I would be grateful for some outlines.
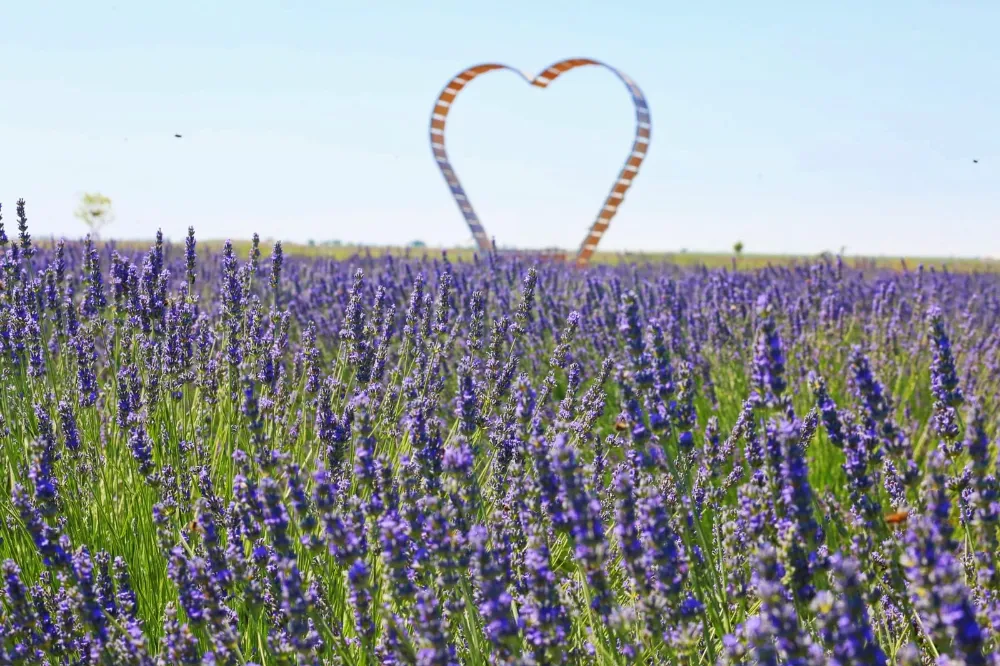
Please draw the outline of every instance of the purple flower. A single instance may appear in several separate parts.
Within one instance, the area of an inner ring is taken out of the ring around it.
[[[784,375],[785,371],[785,357],[783,345],[773,314],[773,306],[767,294],[761,294],[757,301],[757,311],[761,319],[757,337],[752,368],[752,379],[757,392],[757,399],[771,406],[777,405],[780,401],[787,385]]]
[[[458,662],[456,657],[454,643],[450,641],[446,631],[446,626],[442,616],[440,604],[431,590],[421,590],[416,597],[416,616],[414,622],[414,630],[419,647],[416,662],[417,666],[457,666]]]
[[[905,551],[902,561],[906,574],[911,601],[918,613],[926,633],[940,654],[950,656],[959,663],[972,664],[986,664],[986,636],[977,619],[972,593],[965,583],[964,568],[957,555],[957,546],[952,539],[953,527],[950,523],[950,505],[944,480],[945,454],[938,449],[931,452],[928,460],[929,472],[925,494],[928,498],[928,509],[926,514],[914,517],[905,536]]]
[[[457,394],[455,398],[455,415],[459,418],[461,432],[468,436],[473,434],[479,425],[480,417],[480,397],[473,376],[473,360],[469,357],[464,357],[459,363],[457,368],[458,380]]]
[[[16,202],[16,212],[18,221],[19,237],[21,250],[22,254],[26,260],[30,260],[36,250],[32,247],[30,235],[27,230],[27,218],[25,210],[25,200],[22,198]]]
[[[413,601],[416,592],[414,584],[415,575],[410,558],[410,551],[413,545],[408,524],[402,520],[396,510],[391,510],[379,519],[379,535],[382,558],[390,585],[391,595],[400,606]]]
[[[185,274],[189,292],[193,292],[194,285],[196,277],[196,263],[197,259],[195,233],[193,226],[189,226],[185,242]]]
[[[140,474],[144,476],[149,476],[153,470],[154,466],[152,443],[149,439],[145,426],[141,423],[138,423],[130,428],[128,438],[128,445],[133,457],[137,463]]]
[[[935,399],[950,407],[955,407],[961,404],[964,399],[957,377],[950,339],[945,329],[942,312],[939,307],[935,306],[930,309],[928,317],[930,339],[933,350],[933,359],[931,365],[931,389]]]
[[[72,566],[73,577],[82,602],[82,615],[84,620],[93,630],[100,640],[108,640],[107,618],[100,602],[96,588],[93,566],[93,562],[86,547],[82,547],[72,557]]]
[[[841,416],[836,405],[827,391],[826,383],[822,376],[811,373],[810,378],[810,383],[812,387],[814,398],[830,442],[839,448],[843,447],[845,438]]]
[[[474,552],[472,572],[480,593],[479,611],[484,620],[486,635],[492,646],[490,661],[495,664],[512,664],[516,653],[519,627],[513,613],[509,574],[501,565],[488,543],[488,533],[485,527],[478,525],[469,530],[469,543]]]
[[[616,471],[614,478],[614,490],[616,498],[616,509],[614,530],[622,556],[624,567],[631,577],[636,590],[646,590],[648,585],[643,557],[644,553],[638,526],[635,490],[631,472],[627,467],[623,466]]]
[[[812,609],[818,613],[821,623],[821,635],[827,647],[834,654],[830,662],[832,666],[846,666],[854,664],[870,666],[886,666],[888,662],[885,654],[878,644],[870,621],[864,593],[865,576],[860,572],[858,562],[839,553],[831,556],[831,590],[821,592],[812,602]]]
[[[282,268],[284,263],[282,246],[280,241],[275,241],[272,251],[271,260],[270,284],[273,295],[274,306],[277,307],[280,301]]]
[[[601,504],[586,487],[579,465],[577,452],[564,433],[559,433],[552,446],[553,460],[560,476],[562,501],[566,509],[566,516],[575,556],[587,578],[591,597],[591,606],[605,622],[610,617],[614,603],[614,595],[607,573],[608,545],[604,537],[604,526],[601,514]]]
[[[178,621],[176,608],[173,603],[168,603],[164,613],[164,621],[161,657],[163,663],[185,666],[198,666],[202,664],[197,638],[187,624],[182,624]]]
[[[517,336],[523,336],[526,331],[526,326],[534,320],[533,311],[535,300],[535,290],[538,277],[538,271],[532,266],[528,271],[522,283],[521,295],[521,299],[514,313],[514,323],[512,327],[512,332]]]
[[[822,650],[814,643],[802,626],[797,611],[787,597],[787,592],[781,584],[783,572],[775,551],[770,545],[763,545],[757,554],[752,581],[761,604],[758,615],[745,623],[742,630],[748,651],[755,656],[755,663],[782,664],[793,664],[807,666],[824,664]]]
[[[570,617],[560,598],[555,574],[552,570],[551,555],[543,536],[535,529],[531,529],[528,534],[524,560],[525,579],[522,584],[525,590],[524,596],[519,602],[519,616],[524,618],[524,632],[527,648],[538,663],[549,663],[558,659],[557,655],[566,655],[566,640],[571,632]]]
[[[781,491],[780,503],[785,517],[790,523],[779,527],[785,531],[782,537],[782,553],[792,586],[792,591],[799,600],[808,601],[814,596],[815,590],[811,581],[817,558],[817,548],[823,538],[822,532],[813,514],[813,493],[808,477],[808,469],[804,449],[801,442],[801,423],[784,421],[779,427],[777,436],[781,449]]]
[[[85,253],[86,289],[82,309],[83,313],[89,317],[93,316],[103,309],[107,304],[104,289],[99,255],[89,235],[88,235],[85,244]]]
[[[85,407],[93,406],[97,402],[98,394],[98,384],[96,372],[97,353],[93,339],[89,334],[83,333],[73,337],[71,343],[76,353],[77,369],[77,387],[80,406]]]
[[[549,360],[549,364],[554,367],[565,368],[569,362],[571,346],[578,332],[579,328],[580,316],[579,312],[573,311],[568,315],[564,329],[560,333],[558,342]]]

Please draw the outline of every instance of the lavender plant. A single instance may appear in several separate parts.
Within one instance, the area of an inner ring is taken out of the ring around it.
[[[738,272],[657,264],[575,267],[498,253],[456,263],[447,256],[305,257],[275,245],[196,243],[194,228],[177,247],[158,237],[149,248],[89,240],[51,242],[29,235],[26,202],[17,201],[17,234],[0,233],[0,567],[0,665],[13,664],[339,664],[998,664],[1000,633],[998,417],[1000,413],[1000,277],[988,274],[850,269],[840,259]]]

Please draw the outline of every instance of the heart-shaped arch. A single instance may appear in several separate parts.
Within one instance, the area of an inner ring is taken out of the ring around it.
[[[521,71],[502,64],[491,63],[478,65],[464,70],[452,79],[437,98],[430,121],[430,139],[433,155],[481,251],[485,253],[492,250],[492,245],[447,156],[444,135],[447,116],[458,93],[472,80],[484,73],[500,69],[512,71],[534,87],[545,88],[563,73],[581,66],[596,65],[609,70],[625,84],[631,94],[636,112],[636,132],[631,151],[610,192],[577,253],[576,263],[584,266],[590,259],[631,185],[648,151],[651,134],[651,121],[647,101],[637,84],[619,70],[597,60],[581,58],[558,61],[533,78]]]

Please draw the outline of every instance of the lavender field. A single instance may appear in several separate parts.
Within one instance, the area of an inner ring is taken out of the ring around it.
[[[0,444],[2,448],[0,664],[999,664],[1000,641],[999,485],[997,463],[1000,369],[1000,275],[923,270],[860,273],[836,259],[814,264],[740,271],[654,264],[580,268],[505,254],[458,261],[359,255],[344,259],[284,256],[279,243],[238,257],[229,243],[218,253],[199,252],[192,229],[184,246],[157,242],[145,251],[88,242],[33,243],[22,203],[0,237]]]

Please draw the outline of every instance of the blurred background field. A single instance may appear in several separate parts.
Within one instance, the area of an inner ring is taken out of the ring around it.
[[[807,255],[782,254],[675,252],[649,253],[598,251],[591,262],[606,265],[628,264],[667,263],[682,267],[701,266],[708,268],[728,267],[745,270],[784,266],[808,265],[824,259],[835,261],[837,255],[830,253]],[[466,247],[451,248],[392,245],[352,245],[321,243],[310,244],[281,241],[284,254],[291,256],[324,257],[341,260],[357,255],[370,255],[374,257],[385,255],[434,258],[446,253],[450,261],[471,261],[476,253],[474,249]],[[867,256],[845,254],[840,256],[846,267],[866,271],[892,270],[899,271],[915,270],[921,265],[927,269],[974,273],[1000,273],[1000,258]],[[146,250],[152,240],[111,240],[116,246],[134,250]],[[198,240],[199,247],[214,254],[219,252],[226,239]],[[245,256],[252,242],[248,239],[232,239],[234,249],[239,256]],[[554,250],[516,250],[522,254],[549,256]],[[174,251],[183,251],[183,245],[175,239],[166,245]],[[262,248],[270,248],[276,241],[271,238],[262,238]],[[564,251],[566,256],[571,258],[574,253]],[[502,248],[500,252],[515,252]],[[43,241],[51,244],[51,238]]]

